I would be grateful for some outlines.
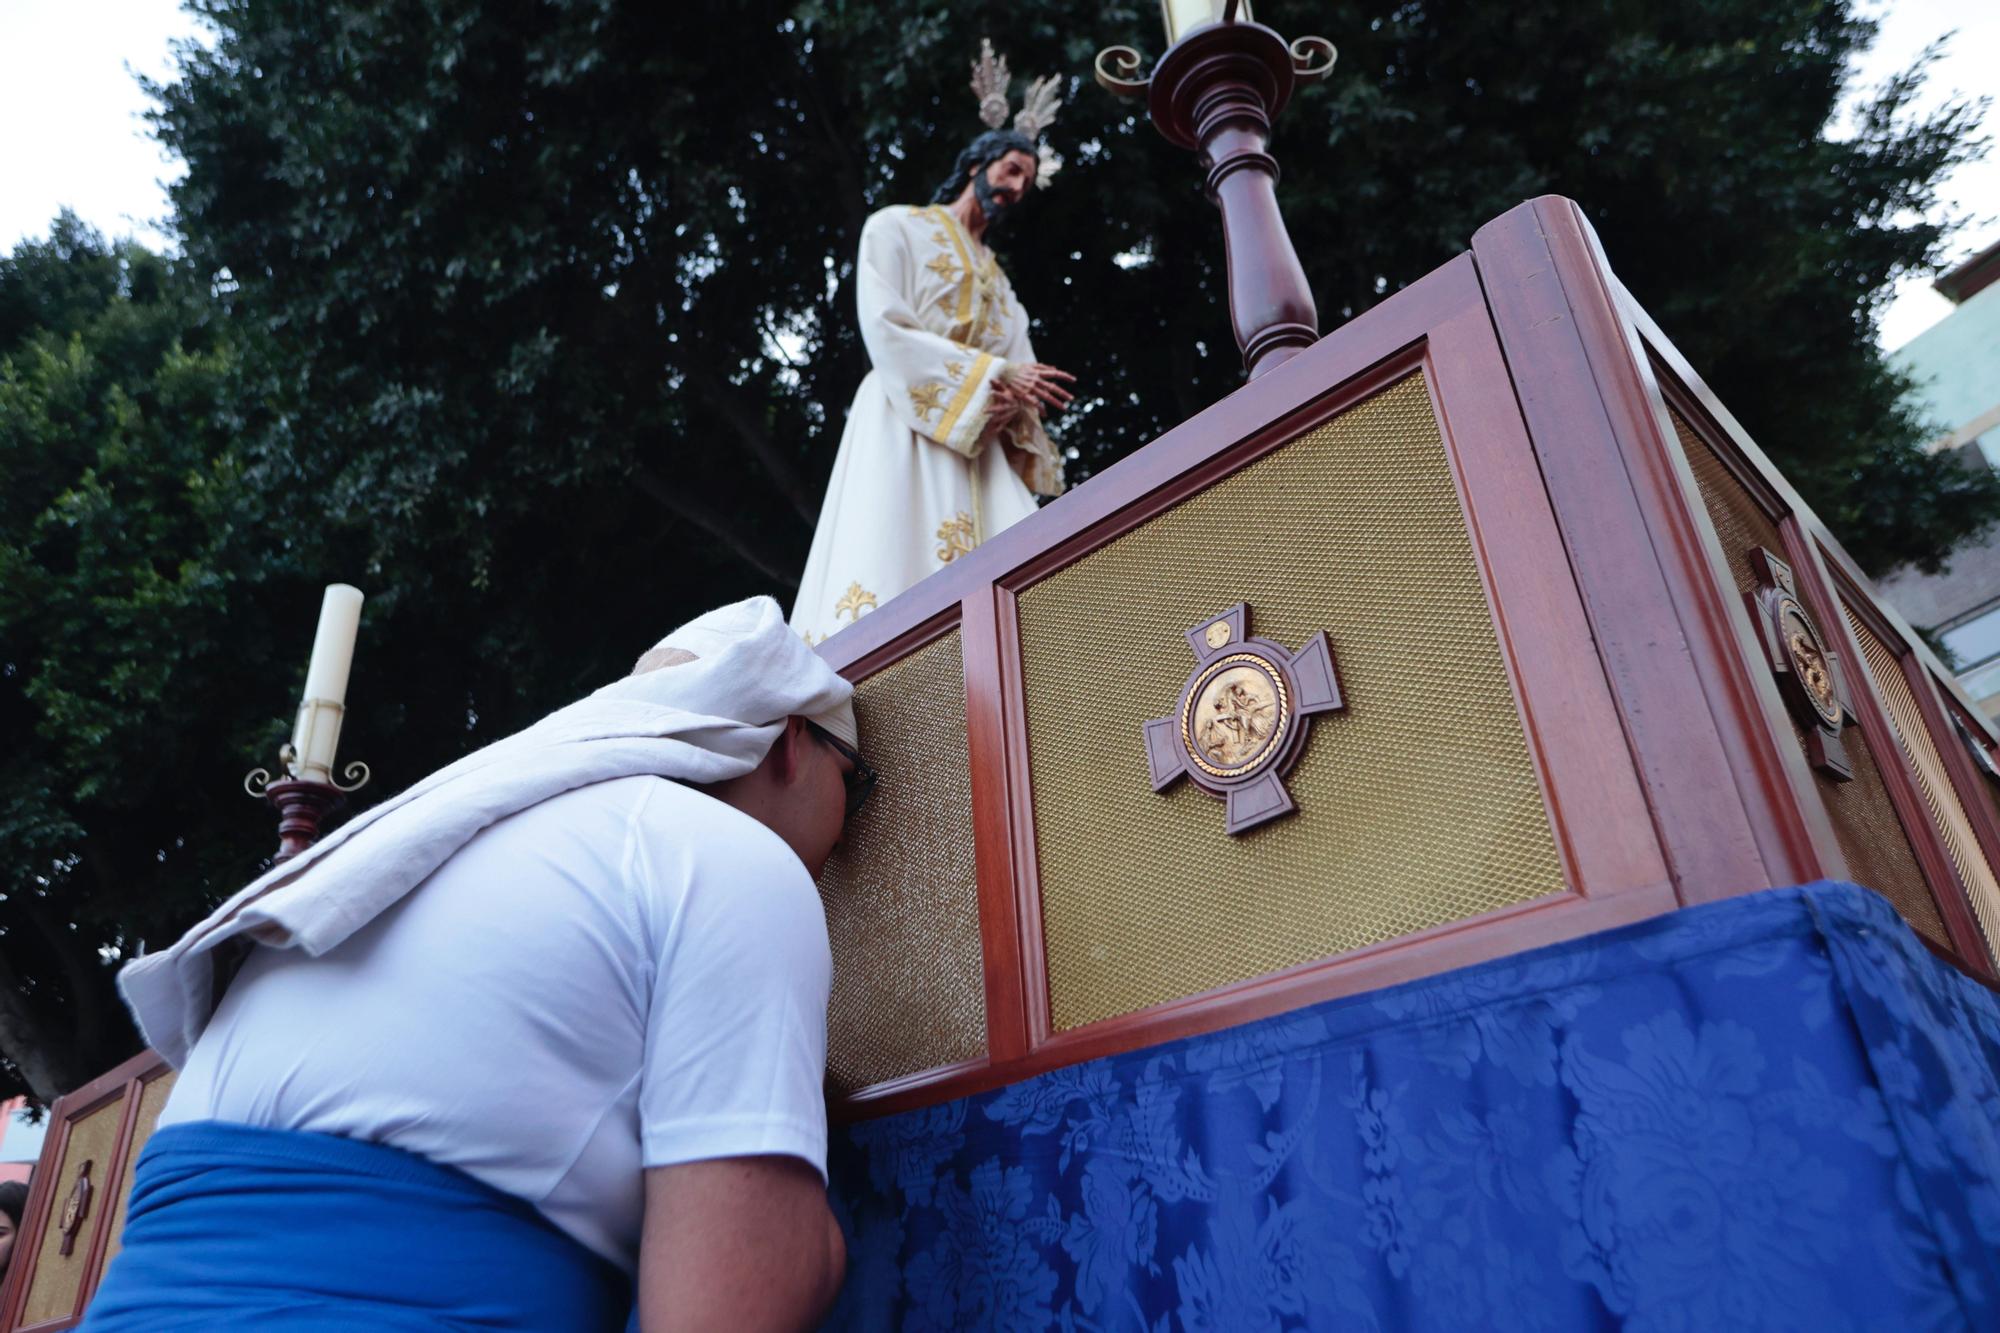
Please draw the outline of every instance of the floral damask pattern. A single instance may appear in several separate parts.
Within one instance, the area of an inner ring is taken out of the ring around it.
[[[1570,1147],[1557,1149],[1546,1162],[1550,1190],[1570,1224],[1564,1231],[1563,1262],[1568,1274],[1591,1282],[1612,1312],[1631,1317],[1627,1329],[1742,1327],[1759,1316],[1767,1289],[1810,1284],[1821,1267],[1839,1257],[1846,1175],[1803,1149],[1792,1116],[1760,1117],[1752,1103],[1764,1087],[1765,1060],[1755,1033],[1736,1021],[1703,1022],[1696,1030],[1682,1013],[1664,1012],[1624,1032],[1623,1049],[1607,1058],[1590,1052],[1574,1033],[1562,1045],[1563,1075],[1581,1102]]]
[[[850,1278],[829,1327],[1095,1330],[1478,1329],[1962,1329],[2000,1326],[2000,1001],[1930,956],[1877,895],[1842,884],[1732,898],[1578,942],[1140,1052],[1081,1065],[944,1106],[861,1123],[835,1136],[834,1189],[850,1241]]]
[[[1043,1256],[1041,1243],[1060,1225],[1054,1216],[1029,1219],[1028,1210],[1034,1190],[1027,1168],[1005,1167],[994,1157],[971,1169],[967,1189],[948,1177],[937,1185],[936,1200],[944,1224],[933,1233],[928,1247],[911,1258],[906,1275],[911,1304],[903,1326],[910,1330],[1047,1327],[1052,1316],[1049,1304],[1058,1278]]]

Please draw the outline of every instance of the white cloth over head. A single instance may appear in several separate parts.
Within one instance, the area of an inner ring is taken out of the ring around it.
[[[759,765],[790,715],[805,716],[853,743],[852,687],[788,629],[778,604],[759,596],[709,613],[668,634],[658,646],[694,653],[694,660],[618,680],[530,726],[457,761],[361,814],[312,848],[263,874],[170,947],[126,963],[118,984],[145,1040],[172,1066],[180,1068],[213,1012],[215,948],[234,938],[322,956],[398,901],[489,825],[571,789],[625,777],[651,775],[702,785],[742,776]]]

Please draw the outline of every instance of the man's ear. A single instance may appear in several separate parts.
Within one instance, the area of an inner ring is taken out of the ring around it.
[[[770,758],[773,776],[781,786],[788,786],[796,779],[803,762],[802,747],[809,742],[803,720],[795,715],[787,718],[783,729],[773,743]]]

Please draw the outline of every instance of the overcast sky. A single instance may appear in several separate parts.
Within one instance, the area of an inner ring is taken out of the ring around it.
[[[0,0],[0,245],[8,251],[24,236],[42,235],[59,208],[66,205],[107,234],[132,234],[157,247],[169,239],[154,225],[169,212],[163,185],[181,171],[145,134],[144,105],[133,72],[160,77],[170,70],[169,41],[198,32],[175,0]],[[1953,94],[2000,96],[2000,4],[1990,0],[1863,0],[1864,10],[1882,17],[1882,35],[1859,69],[1860,83],[1874,85],[1908,63],[1929,42],[1954,29],[1959,33],[1936,68],[1926,102],[1934,105]],[[2000,159],[1991,158],[1958,171],[1942,191],[1947,211],[1976,220],[1952,242],[1949,259],[1955,262],[2000,238]],[[1924,276],[1901,282],[1883,323],[1883,345],[1896,348],[1951,309]],[[1987,111],[1987,134],[2000,136],[2000,113]]]
[[[133,72],[159,78],[170,72],[169,41],[198,31],[193,20],[179,10],[177,0],[0,0],[0,247],[9,250],[25,235],[44,236],[57,210],[66,205],[97,228],[114,235],[132,234],[157,247],[167,239],[151,226],[169,212],[163,184],[181,171],[148,136],[142,114],[147,106]]]

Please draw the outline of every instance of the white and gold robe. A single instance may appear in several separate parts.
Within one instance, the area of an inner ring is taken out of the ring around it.
[[[1023,412],[1002,428],[988,429],[988,405],[993,387],[1010,365],[1034,362],[1026,316],[994,256],[942,207],[891,207],[873,214],[863,229],[856,280],[860,327],[872,365],[852,401],[790,625],[814,645],[1035,510],[1034,495],[1061,493],[1061,461],[1035,416]]]

